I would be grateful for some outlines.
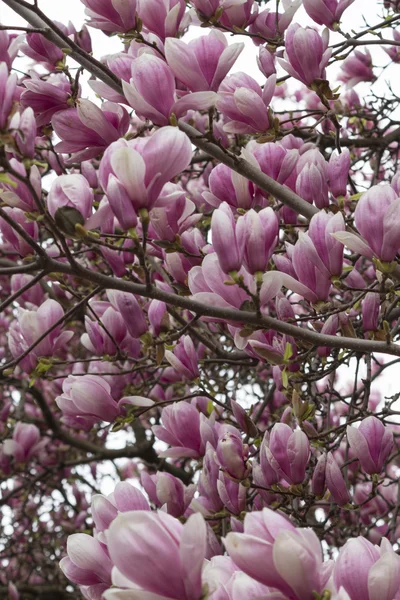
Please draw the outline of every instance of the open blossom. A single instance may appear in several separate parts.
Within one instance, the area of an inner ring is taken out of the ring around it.
[[[371,258],[375,256],[384,262],[390,262],[394,259],[400,247],[399,240],[397,233],[400,216],[400,199],[394,189],[388,185],[371,187],[359,200],[354,215],[357,228],[362,238],[350,232],[337,231],[333,234],[336,239],[354,251],[364,256]]]
[[[350,57],[345,60],[341,66],[341,70],[338,76],[339,80],[346,84],[346,88],[350,88],[363,81],[368,82],[374,81],[376,78],[373,71],[372,64],[372,57],[367,48],[365,51],[354,50]]]
[[[274,425],[270,433],[266,435],[265,451],[267,460],[272,468],[281,477],[291,484],[299,484],[304,481],[306,469],[310,458],[310,447],[308,439],[305,433],[300,430],[293,431],[289,426],[283,423],[279,423]]]
[[[49,123],[53,115],[57,112],[68,109],[68,102],[72,94],[71,85],[65,74],[52,74],[45,82],[38,78],[26,79],[23,83],[26,89],[21,93],[21,104],[25,107],[31,107],[35,114],[37,128]]]
[[[202,593],[201,573],[206,552],[206,525],[200,514],[191,515],[184,526],[175,518],[163,512],[131,511],[119,515],[111,524],[107,538],[108,549],[114,569],[113,577],[115,585],[122,580],[123,588],[134,588],[135,592],[140,590],[143,598],[156,598],[161,597],[173,600],[200,600]],[[119,600],[121,590],[111,589],[104,593],[105,600]],[[127,595],[129,591],[121,593]]]
[[[204,455],[207,441],[214,445],[216,442],[216,435],[211,422],[202,414],[197,409],[194,405],[187,402],[177,402],[163,408],[161,416],[162,421],[162,425],[154,425],[152,428],[154,435],[160,440],[170,445],[170,449],[158,453],[160,457],[199,457]]]
[[[219,463],[229,476],[237,480],[244,480],[248,475],[250,470],[247,464],[248,452],[248,445],[243,443],[242,439],[239,433],[235,431],[228,431],[223,434],[218,441],[216,450]]]
[[[272,40],[279,39],[289,26],[294,16],[301,4],[301,0],[283,0],[282,5],[284,9],[283,13],[273,11],[268,8],[259,13],[248,30],[253,34],[262,36],[262,38],[253,37],[253,41],[256,45],[265,44],[265,39]]]
[[[101,322],[95,321],[85,316],[85,325],[86,333],[82,334],[81,338],[81,342],[89,351],[98,356],[107,355],[114,355],[121,349],[127,350],[129,346],[129,339],[127,340],[127,331],[125,323],[121,315],[113,307],[109,306],[101,316]]]
[[[223,9],[220,19],[221,24],[232,30],[236,28],[243,29],[252,24],[258,13],[258,4],[253,0],[223,0],[219,2]]]
[[[217,91],[221,83],[231,68],[244,47],[244,43],[239,43],[228,45],[225,35],[216,30],[212,30],[208,35],[194,39],[187,44],[180,40],[173,38],[167,38],[165,45],[166,59],[176,78],[186,85],[192,92],[209,90]]]
[[[185,27],[186,19],[185,11],[186,7],[184,0],[163,0],[160,2],[157,0],[138,0],[138,7],[137,11],[139,16],[142,21],[145,28],[156,35],[163,40],[168,37],[175,37],[178,32]]]
[[[120,414],[120,410],[117,404],[111,395],[111,389],[109,384],[104,378],[97,375],[90,375],[76,376],[70,375],[63,382],[63,394],[55,399],[57,403],[64,415],[73,417],[95,417],[107,422],[113,422],[116,417]]]
[[[12,439],[6,439],[2,445],[2,450],[5,455],[12,457],[18,462],[25,462],[30,458],[43,446],[43,442],[40,441],[40,432],[36,425],[18,422],[13,432]]]
[[[333,30],[340,20],[344,11],[355,1],[353,0],[303,0],[303,5],[307,13],[317,24],[326,26]]]
[[[5,202],[8,206],[15,207],[25,212],[34,212],[38,210],[38,206],[36,202],[36,197],[41,197],[41,175],[36,165],[31,166],[29,176],[23,163],[12,157],[9,162],[14,171],[23,178],[29,178],[30,188],[14,175],[9,177],[11,183],[0,183],[0,199]]]
[[[169,514],[177,518],[183,516],[186,512],[192,500],[197,487],[192,484],[188,486],[184,485],[181,480],[168,473],[163,473],[159,472],[155,475],[150,475],[144,471],[141,475],[141,483],[151,502]]]
[[[262,203],[260,196],[255,194],[255,188],[254,184],[225,165],[219,164],[210,172],[208,183],[210,191],[203,192],[203,197],[206,202],[213,207],[218,208],[224,202],[233,208],[249,209]]]
[[[111,586],[111,573],[113,565],[108,553],[106,546],[88,534],[81,533],[77,533],[69,536],[67,543],[67,556],[60,561],[60,567],[65,576],[73,582],[86,587],[93,592],[93,597],[100,598],[102,593]]]
[[[185,191],[174,184],[166,184],[163,189],[162,192],[150,214],[151,227],[158,239],[172,241],[176,239],[177,234],[181,234],[196,224],[201,218],[200,214],[195,213],[196,207],[194,203],[186,197]]]
[[[271,126],[270,117],[268,109],[275,89],[276,79],[275,75],[271,75],[262,89],[254,79],[245,73],[239,72],[227,77],[220,86],[218,94],[217,108],[222,113],[225,122],[224,127],[224,131],[231,133],[258,133],[267,131]]]
[[[199,91],[185,95],[178,99],[176,94],[175,79],[172,69],[167,65],[165,61],[152,54],[144,53],[133,62],[130,82],[121,81],[127,102],[134,108],[138,116],[151,120],[158,125],[168,125],[173,114],[178,118],[191,109],[198,110],[208,109],[215,104],[216,94],[211,91]]]
[[[362,420],[361,425],[357,428],[350,426],[347,427],[347,437],[351,448],[359,460],[362,468],[367,474],[381,473],[385,463],[390,454],[394,444],[393,437],[393,433],[389,428],[384,426],[382,422],[373,415]]]
[[[99,172],[99,179],[102,186],[107,195],[111,208],[123,228],[129,229],[136,226],[139,209],[151,210],[155,205],[161,193],[163,186],[182,171],[189,165],[192,154],[190,140],[185,134],[174,127],[163,127],[152,135],[141,142],[140,147],[136,147],[123,140],[110,145],[103,157]],[[161,152],[165,159],[160,162],[158,158]],[[172,206],[175,198],[171,197],[169,200]]]
[[[60,175],[53,183],[47,198],[47,204],[49,212],[53,217],[56,215],[57,210],[65,206],[74,208],[80,212],[84,219],[88,218],[92,215],[93,196],[93,192],[88,182],[84,176],[79,174]]]
[[[55,147],[56,152],[73,153],[73,161],[79,161],[87,160],[95,157],[113,142],[125,134],[128,129],[130,120],[127,111],[120,105],[108,102],[103,103],[100,108],[88,100],[80,100],[77,108],[72,108],[57,112],[52,118],[52,124],[56,133],[62,140]]]
[[[6,242],[21,256],[26,256],[33,253],[33,248],[27,241],[20,236],[10,224],[0,217],[0,231],[3,238],[3,243]],[[5,207],[3,210],[16,224],[18,224],[33,241],[37,241],[39,233],[38,224],[27,219],[23,211],[18,208]]]
[[[311,86],[316,80],[325,79],[325,69],[329,60],[332,51],[328,49],[329,37],[327,30],[323,32],[322,36],[314,29],[309,27],[303,28],[299,24],[295,23],[288,28],[285,39],[285,50],[284,59],[278,59],[282,67],[292,76],[308,86]]]
[[[190,381],[199,377],[200,373],[198,363],[199,358],[192,340],[190,336],[186,335],[180,338],[179,342],[175,347],[173,351],[165,350],[165,357],[172,367],[186,379]]]
[[[41,34],[33,31],[26,36],[26,43],[21,46],[22,52],[35,61],[44,63],[44,66],[50,70],[54,70],[57,65],[63,61],[64,57],[63,51]],[[54,21],[57,26],[61,25],[62,30],[67,28],[61,23]]]
[[[96,533],[102,532],[108,529],[112,522],[120,512],[126,512],[134,510],[150,510],[148,502],[142,492],[136,487],[127,482],[121,481],[115,487],[114,491],[107,496],[100,494],[93,494],[91,501],[91,508],[93,521],[96,529]]]
[[[313,592],[320,592],[324,589],[330,574],[329,565],[323,565],[322,551],[319,540],[311,529],[297,529],[284,517],[279,513],[265,507],[261,512],[255,511],[246,515],[244,522],[244,533],[229,533],[224,540],[225,545],[229,555],[238,567],[248,575],[263,584],[277,589],[284,594],[284,598],[295,598],[299,600],[308,600],[312,598]]]
[[[62,319],[64,312],[60,304],[52,299],[47,299],[40,307],[33,310],[29,310],[20,308],[18,313],[17,320],[13,322],[12,327],[8,335],[8,339],[11,353],[16,358],[33,344],[52,327],[54,328],[38,343],[35,346],[29,354],[30,357],[37,361],[40,357],[49,357],[53,356],[68,343],[74,334],[72,331],[62,331],[63,326],[61,323],[55,327],[54,326],[58,321]]]
[[[352,600],[397,600],[400,596],[399,592],[400,582],[400,558],[394,551],[387,539],[382,538],[380,548],[374,545],[362,536],[357,538],[348,540],[340,552],[334,568],[333,579],[336,589],[343,587]]]
[[[105,32],[118,32],[125,33],[135,29],[136,23],[137,0],[130,0],[126,1],[116,0],[107,0],[100,2],[96,0],[81,0],[86,7],[85,13],[89,18],[88,25],[95,28],[100,29]]]
[[[217,253],[210,253],[204,258],[201,266],[196,266],[191,269],[188,276],[188,284],[194,299],[207,303],[213,306],[219,306],[227,308],[240,308],[243,303],[248,299],[247,293],[238,286],[229,286],[225,285],[226,275],[222,269],[218,258]],[[244,278],[245,284],[250,286],[252,277],[243,269],[239,272]]]

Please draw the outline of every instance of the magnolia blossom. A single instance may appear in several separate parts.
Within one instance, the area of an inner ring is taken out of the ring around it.
[[[199,91],[185,95],[177,100],[174,74],[171,68],[160,58],[152,54],[145,53],[137,58],[132,64],[132,76],[128,84],[123,80],[122,84],[125,96],[128,102],[135,110],[140,117],[149,119],[158,125],[168,125],[173,114],[178,118],[191,109],[198,110],[206,110],[215,104],[216,96],[214,92],[208,91]]]

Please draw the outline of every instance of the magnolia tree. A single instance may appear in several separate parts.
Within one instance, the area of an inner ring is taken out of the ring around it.
[[[3,0],[26,24],[0,26],[0,158],[1,398],[0,402],[1,546],[0,597],[13,599],[164,600],[387,600],[400,599],[400,516],[398,392],[390,396],[389,377],[394,381],[400,360],[400,194],[398,97],[381,74],[389,64],[400,62],[400,2],[387,0],[374,6],[375,21],[354,32],[345,12],[355,0],[84,0],[88,22],[80,28],[51,21],[40,9],[40,0]],[[91,27],[120,42],[120,52],[105,56],[92,56]],[[245,43],[253,49],[252,74],[259,68],[259,82],[234,67]],[[364,81],[373,86],[364,97],[353,88]],[[305,10],[310,27],[295,22]]]

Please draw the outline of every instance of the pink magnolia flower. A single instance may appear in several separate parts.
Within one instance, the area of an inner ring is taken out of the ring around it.
[[[122,140],[112,144],[107,150],[101,162],[99,173],[99,179],[102,186],[107,195],[111,208],[123,228],[129,229],[137,224],[137,212],[141,209],[151,210],[155,205],[165,184],[189,166],[192,155],[190,140],[185,134],[174,127],[163,127],[150,137],[146,138],[136,147]],[[160,152],[166,160],[159,161]],[[170,198],[171,205],[175,198]]]
[[[0,183],[0,197],[8,206],[15,207],[25,212],[34,212],[38,210],[38,206],[30,188],[14,176],[10,175],[11,183]],[[18,173],[22,177],[28,179],[37,197],[40,198],[42,193],[41,180],[41,175],[36,165],[31,166],[29,176],[23,163],[13,158],[9,162],[12,169]]]
[[[40,307],[33,310],[19,309],[17,320],[13,322],[8,335],[8,339],[10,350],[14,358],[17,358],[22,352],[26,350],[60,320],[63,316],[64,312],[60,304],[52,299],[47,299]],[[52,357],[67,344],[74,334],[72,331],[62,331],[63,324],[60,324],[45,336],[33,349],[29,355],[36,361],[41,357]]]
[[[242,266],[245,239],[243,227],[239,227],[235,222],[231,208],[224,201],[218,209],[214,210],[211,221],[212,244],[214,249],[217,254],[220,265],[223,271],[227,273],[240,270]]]
[[[195,406],[186,402],[177,402],[163,408],[161,416],[162,421],[162,425],[154,425],[152,428],[154,435],[160,440],[170,445],[170,448],[159,453],[159,457],[199,457],[204,456],[206,444],[209,442],[214,446],[216,444],[215,433],[212,422],[199,412]]]
[[[294,16],[301,4],[301,0],[283,0],[282,4],[284,11],[283,13],[272,11],[268,8],[259,13],[250,27],[249,30],[252,34],[259,35],[269,40],[273,40],[281,38],[283,34],[289,26]],[[257,45],[263,44],[265,40],[258,38],[253,38],[253,42]]]
[[[275,57],[268,49],[263,46],[259,46],[259,54],[257,57],[257,64],[259,69],[263,74],[267,78],[276,73],[275,61]]]
[[[354,50],[351,54],[342,64],[340,73],[338,77],[339,80],[346,84],[346,88],[352,88],[358,83],[364,81],[374,82],[376,78],[373,71],[372,58],[367,48],[365,51]]]
[[[127,335],[127,330],[126,325],[121,315],[113,307],[109,306],[101,316],[101,322],[95,321],[85,316],[85,325],[86,333],[82,334],[81,339],[81,343],[92,353],[97,356],[110,355],[114,355],[120,350],[128,350],[130,340],[126,340]]]
[[[186,512],[193,498],[196,488],[194,484],[185,486],[181,480],[168,473],[159,472],[155,475],[150,475],[144,471],[141,473],[141,484],[148,495],[151,502],[169,514],[177,518],[183,516]]]
[[[168,37],[175,37],[178,32],[184,29],[186,21],[185,13],[186,5],[184,0],[138,0],[138,14],[143,23],[144,27],[151,32],[155,33],[159,38],[163,40]]]
[[[360,537],[348,540],[340,550],[338,558],[335,563],[333,574],[333,580],[337,589],[342,588],[348,593],[351,600],[397,600],[400,596],[399,590],[400,584],[400,558],[394,551],[387,539],[382,538],[380,549],[372,544],[367,539]]]
[[[76,584],[87,587],[88,591],[93,593],[92,597],[101,598],[102,593],[111,586],[111,574],[113,563],[110,558],[106,546],[88,534],[78,533],[69,536],[67,542],[67,556],[60,561],[60,567],[66,577]]]
[[[89,18],[88,25],[95,28],[100,29],[105,32],[116,33],[114,32],[126,33],[135,29],[136,23],[137,0],[103,0],[100,2],[97,0],[82,0],[83,4],[87,7],[85,12]]]
[[[335,27],[339,22],[343,13],[355,0],[303,0],[303,5],[307,13],[313,20],[315,22],[320,25],[324,25],[335,31]]]
[[[32,32],[34,33],[28,33],[26,37],[26,43],[21,45],[21,49],[25,55],[37,62],[44,63],[44,66],[50,70],[55,70],[56,66],[64,61],[64,52],[40,33]],[[61,23],[55,21],[55,24],[65,31],[68,29]]]
[[[240,433],[236,431],[227,431],[219,438],[216,450],[218,460],[221,466],[229,476],[237,480],[244,480],[249,474],[250,470],[247,463],[248,453],[249,450],[248,445],[243,443]]]
[[[12,134],[20,155],[27,158],[33,158],[35,154],[35,144],[37,128],[37,124],[35,118],[32,108],[28,107],[21,112],[15,112],[9,122],[9,127],[12,132]]]
[[[395,190],[389,185],[371,187],[359,200],[354,214],[356,226],[362,237],[348,232],[336,232],[332,234],[336,239],[354,251],[370,258],[374,256],[385,262],[389,262],[394,259],[400,247],[397,233],[399,224],[400,212],[400,201]]]
[[[347,437],[351,448],[359,460],[361,465],[362,470],[369,474],[380,473],[382,470],[392,450],[394,444],[393,433],[389,427],[385,427],[381,421],[374,416],[370,416],[362,420],[361,425],[357,428],[350,426],[347,427]]]
[[[20,236],[10,224],[0,217],[0,229],[3,239],[3,243],[6,242],[21,256],[26,256],[34,253],[34,251],[31,245]],[[37,223],[27,219],[23,211],[18,208],[13,208],[5,207],[3,210],[9,217],[25,231],[32,240],[37,241],[39,234],[38,224]]]
[[[23,83],[26,89],[21,93],[21,103],[23,107],[31,107],[35,113],[36,121],[36,125],[40,127],[49,123],[53,115],[60,111],[68,109],[68,101],[71,97],[72,92],[70,83],[67,77],[63,74],[53,74],[45,81],[38,78],[25,80]]]
[[[195,203],[188,199],[184,190],[173,184],[166,184],[163,189],[162,192],[150,214],[151,229],[154,233],[156,238],[160,240],[167,240],[173,242],[178,234],[181,234],[195,225],[202,218],[200,214],[193,214],[196,209]]]
[[[235,28],[244,29],[253,23],[258,13],[258,4],[253,0],[220,0],[220,5],[223,9],[220,19],[221,24],[230,29],[235,31]]]
[[[270,589],[251,578],[241,571],[229,557],[225,556],[215,556],[206,565],[203,571],[203,583],[209,591],[209,600],[251,600],[254,598],[269,598]]]
[[[93,494],[91,501],[91,511],[94,524],[96,528],[96,534],[103,532],[109,528],[112,522],[117,516],[120,513],[136,510],[150,510],[148,502],[143,493],[136,487],[127,482],[123,481],[117,484],[113,492],[106,496],[99,494]],[[105,541],[105,537],[97,536],[101,541]]]
[[[203,197],[206,202],[213,207],[218,208],[223,202],[234,208],[250,209],[258,205],[262,204],[263,200],[260,196],[255,194],[255,188],[254,184],[225,165],[219,163],[211,172],[208,179],[209,191],[203,192]]]
[[[328,177],[328,183],[329,189],[333,196],[336,198],[340,196],[346,196],[347,188],[347,184],[351,162],[350,153],[348,148],[343,148],[341,154],[337,154],[336,151],[332,152],[329,160],[327,173]]]
[[[362,320],[363,328],[364,332],[372,331],[376,331],[378,327],[380,308],[380,297],[378,293],[368,292],[362,302]]]
[[[139,589],[150,598],[164,597],[173,600],[200,600],[202,593],[201,573],[206,552],[206,524],[200,514],[191,515],[184,526],[173,517],[163,512],[135,511],[121,514],[112,522],[108,532],[107,542],[111,560],[115,570],[113,576],[115,584],[123,580],[123,587]],[[105,600],[117,600],[121,592],[117,589],[111,589],[104,593]]]
[[[47,204],[49,212],[53,217],[56,215],[57,210],[65,206],[74,208],[80,212],[84,219],[88,219],[92,215],[93,197],[93,192],[88,182],[84,176],[79,174],[60,175],[52,184],[47,199]]]
[[[244,239],[244,262],[248,271],[253,274],[258,271],[264,272],[273,253],[278,242],[279,226],[279,222],[276,214],[271,207],[267,207],[258,212],[258,213],[252,209],[243,216],[239,217],[236,228],[238,237]]]
[[[19,304],[24,307],[24,303],[32,304],[38,306],[44,302],[44,291],[41,286],[39,282],[32,286],[19,296],[18,301]],[[33,280],[33,276],[28,274],[14,274],[11,278],[11,292],[14,294],[24,286]]]
[[[178,373],[186,379],[190,381],[199,377],[200,373],[198,363],[199,358],[192,340],[190,336],[185,335],[180,338],[179,342],[175,347],[173,351],[165,350],[165,358]]]
[[[330,451],[327,455],[325,469],[326,485],[335,503],[342,507],[350,502],[350,496],[345,482],[340,468],[333,455]]]
[[[43,441],[40,441],[40,431],[35,425],[18,422],[13,432],[12,439],[5,440],[2,446],[3,453],[8,456],[12,456],[16,462],[25,462],[31,458],[43,445]]]
[[[388,54],[392,61],[396,63],[400,62],[400,57],[399,46],[395,45],[387,47],[383,48],[387,54]],[[400,40],[400,31],[395,29],[393,29],[393,38],[395,42],[399,42]]]
[[[63,381],[63,394],[56,398],[56,403],[66,417],[89,417],[108,422],[113,422],[120,413],[120,410],[116,402],[111,395],[111,389],[109,384],[104,378],[97,375],[88,375],[78,376],[70,375]]]
[[[127,132],[130,120],[127,111],[120,105],[108,102],[102,103],[101,109],[88,100],[79,100],[78,107],[57,112],[52,118],[52,124],[55,131],[62,141],[55,145],[56,152],[73,153],[71,158],[74,162],[86,160],[96,157],[112,143],[121,137]]]
[[[5,63],[10,70],[12,63],[15,58],[24,39],[24,35],[10,34],[5,30],[1,30],[0,33],[0,63]]]
[[[177,99],[174,75],[171,68],[160,58],[152,54],[144,53],[135,60],[132,66],[132,76],[129,83],[122,81],[123,90],[128,103],[132,106],[140,117],[148,119],[159,125],[168,125],[172,114],[178,118],[191,109],[198,110],[208,109],[215,104],[216,94],[210,91],[200,91],[185,95]]]
[[[17,77],[16,73],[9,74],[9,71],[6,63],[2,62],[0,65],[0,129],[4,130],[11,112],[14,100],[16,99]]]
[[[267,460],[272,468],[281,477],[291,484],[299,484],[304,481],[306,469],[310,458],[310,447],[308,439],[305,433],[300,430],[293,431],[289,426],[283,423],[278,423],[273,426],[270,433],[266,435],[265,451]]]
[[[225,285],[226,275],[222,269],[216,252],[205,256],[201,266],[196,266],[191,269],[188,276],[188,284],[194,299],[208,304],[212,306],[218,306],[228,308],[240,308],[245,301],[249,298],[246,292],[238,286],[229,286]],[[239,273],[239,275],[243,275],[245,283],[250,288],[253,279],[244,268]]]
[[[148,328],[143,311],[135,296],[129,293],[116,290],[107,290],[107,296],[114,309],[120,313],[125,323],[125,326],[132,338],[138,338],[146,332]]]
[[[229,533],[223,541],[229,555],[238,567],[248,575],[264,585],[273,587],[283,593],[286,597],[298,600],[309,600],[314,592],[320,593],[324,588],[329,577],[331,569],[330,563],[323,564],[323,559],[321,546],[317,537],[311,529],[297,529],[284,517],[272,510],[265,508],[260,512],[254,511],[245,515],[244,524],[244,533]]]
[[[311,86],[315,80],[321,79],[325,79],[325,69],[331,55],[332,50],[328,49],[329,37],[329,32],[325,29],[321,37],[315,29],[309,27],[303,28],[299,24],[295,23],[288,28],[285,39],[285,50],[284,59],[277,58],[282,67],[292,76],[308,86]]]
[[[332,234],[336,232],[345,231],[345,223],[341,213],[334,214],[320,211],[311,218],[308,231],[308,236],[312,242],[317,254],[330,275],[338,277],[342,274],[343,266],[343,245],[335,239]]]
[[[216,92],[244,47],[243,43],[228,45],[225,35],[216,30],[212,30],[208,35],[197,38],[187,44],[180,40],[170,37],[165,40],[165,53],[167,62],[175,76],[193,92],[211,90]]]
[[[222,113],[225,121],[224,130],[229,133],[258,133],[267,131],[271,126],[270,118],[268,110],[275,88],[276,83],[276,79],[275,75],[270,76],[262,89],[254,79],[245,73],[237,73],[226,77],[219,88],[217,106],[218,110]]]

